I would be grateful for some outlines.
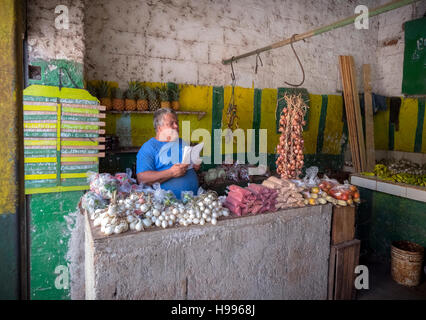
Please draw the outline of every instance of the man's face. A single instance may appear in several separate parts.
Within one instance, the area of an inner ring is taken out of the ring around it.
[[[179,136],[179,125],[177,117],[172,114],[168,113],[163,116],[161,126],[159,126],[158,131],[158,137],[159,135],[161,141],[175,141]]]

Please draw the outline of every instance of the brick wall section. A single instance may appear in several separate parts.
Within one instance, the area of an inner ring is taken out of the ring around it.
[[[230,66],[221,65],[222,60],[269,44],[335,21],[354,14],[355,3],[330,0],[278,1],[270,0],[262,1],[250,0],[222,1],[192,0],[151,1],[122,0],[109,1],[94,0],[86,3],[85,16],[86,59],[85,64],[88,79],[106,79],[116,81],[123,87],[130,80],[188,83],[202,85],[230,85]],[[294,44],[306,71],[305,87],[312,93],[331,94],[341,89],[338,67],[338,55],[354,55],[359,71],[362,63],[371,63],[375,68],[378,27],[378,19],[370,19],[370,30],[356,30],[352,25]],[[264,65],[254,76],[255,56],[239,61],[235,66],[237,85],[244,87],[256,87],[260,88],[285,86],[284,81],[296,83],[301,80],[302,74],[289,45],[261,55]],[[367,5],[375,6],[374,1],[365,1]]]

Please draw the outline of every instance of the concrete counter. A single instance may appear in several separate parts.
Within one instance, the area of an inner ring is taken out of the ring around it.
[[[330,247],[330,231],[332,208],[331,204],[297,209],[290,209],[261,215],[221,219],[217,225],[182,227],[163,229],[154,228],[137,233],[131,232],[107,237],[102,235],[99,227],[94,228],[87,215],[85,225],[85,263],[86,299],[327,299],[328,264]]]

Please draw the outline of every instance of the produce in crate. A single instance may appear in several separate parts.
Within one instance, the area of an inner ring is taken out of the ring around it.
[[[137,96],[138,98],[136,102],[136,109],[139,111],[148,111],[149,107],[148,100],[148,96],[146,92],[144,87],[140,84],[139,83],[138,90],[138,94]]]
[[[116,111],[123,111],[125,108],[124,100],[124,96],[123,92],[120,88],[114,87],[112,89],[111,87],[112,105],[112,109]]]
[[[287,106],[282,111],[279,122],[281,135],[276,150],[278,157],[276,162],[277,168],[277,173],[284,179],[292,179],[296,178],[300,175],[304,162],[303,147],[304,149],[304,140],[302,134],[305,123],[304,118],[308,107],[300,95],[289,95],[285,94],[283,98],[285,99]]]
[[[169,92],[166,86],[162,86],[162,87],[158,89],[158,91],[159,97],[161,102],[160,103],[161,108],[171,108],[170,98],[169,96]]]
[[[102,81],[104,80],[98,82],[98,98],[100,101],[101,105],[105,106],[107,111],[112,109],[111,93],[110,86],[107,81]]]
[[[135,111],[136,109],[136,100],[138,97],[139,91],[139,87],[136,81],[130,81],[128,85],[128,88],[125,93],[125,110],[128,111]]]

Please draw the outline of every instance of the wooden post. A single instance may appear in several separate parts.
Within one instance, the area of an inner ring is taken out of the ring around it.
[[[365,105],[364,109],[365,119],[366,148],[366,161],[367,159],[366,167],[366,171],[373,171],[375,164],[375,156],[374,133],[374,125],[372,105],[372,99],[371,76],[371,68],[369,64],[364,64],[363,67],[364,93],[364,97]]]

